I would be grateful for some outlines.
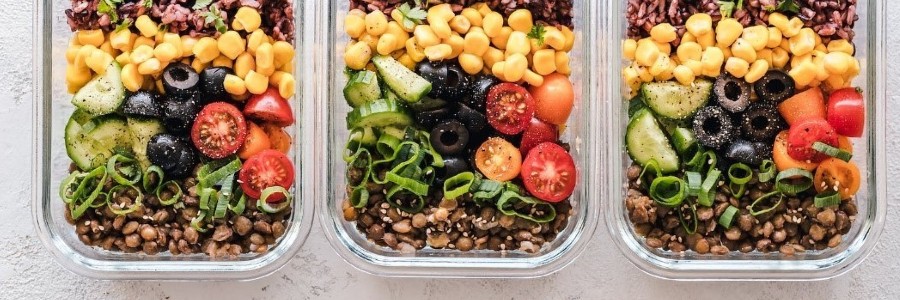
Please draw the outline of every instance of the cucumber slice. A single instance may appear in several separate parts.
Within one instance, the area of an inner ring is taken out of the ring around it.
[[[711,95],[713,84],[711,81],[703,79],[694,80],[693,86],[685,86],[675,81],[644,83],[641,89],[642,96],[646,104],[658,115],[666,118],[675,119],[685,119],[693,116],[698,110],[706,105]]]
[[[93,118],[86,111],[76,110],[70,118],[66,126],[64,135],[67,153],[70,158],[81,170],[90,170],[105,164],[110,157],[117,151],[130,149],[132,144],[128,127],[124,118],[110,115]]]
[[[152,165],[147,156],[147,145],[152,137],[157,134],[165,132],[164,126],[160,120],[152,118],[138,118],[128,117],[127,123],[130,134],[132,149],[142,168],[145,169]]]
[[[348,128],[352,129],[368,127],[374,127],[395,126],[402,127],[411,125],[413,120],[409,111],[402,103],[384,99],[380,99],[375,101],[367,103],[355,109],[348,114],[346,119]]]
[[[371,59],[377,69],[380,76],[387,86],[396,93],[398,97],[408,102],[417,102],[431,91],[432,87],[430,82],[407,68],[392,57],[378,55]]]
[[[679,158],[672,146],[666,135],[653,115],[648,109],[643,109],[636,112],[629,122],[626,132],[626,147],[629,154],[634,161],[641,165],[645,165],[652,160],[656,160],[662,172],[668,173],[677,171],[679,168]]]
[[[115,112],[123,102],[125,98],[125,89],[121,79],[121,68],[117,62],[112,62],[106,69],[106,74],[98,76],[90,81],[75,94],[71,101],[73,105],[92,116],[99,116]]]
[[[353,74],[343,90],[344,97],[349,105],[353,107],[357,107],[365,103],[381,98],[382,92],[375,72],[364,70]]]

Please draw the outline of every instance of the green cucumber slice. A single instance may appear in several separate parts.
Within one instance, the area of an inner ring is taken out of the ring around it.
[[[353,129],[369,127],[378,127],[393,126],[404,127],[412,124],[413,120],[409,111],[402,103],[384,99],[381,99],[361,105],[349,113],[346,118],[348,128]]]
[[[70,118],[66,126],[64,136],[67,154],[80,169],[87,171],[103,165],[119,150],[130,150],[132,143],[126,120],[122,117],[110,115],[93,118],[86,111],[76,110]]]
[[[123,102],[125,98],[125,89],[121,79],[121,68],[117,62],[112,62],[106,69],[106,74],[96,77],[90,81],[75,94],[71,101],[73,105],[92,116],[99,116],[115,112]]]
[[[698,110],[706,105],[712,92],[713,83],[705,79],[698,79],[690,86],[686,86],[674,81],[660,82],[652,82],[643,84],[641,90],[642,96],[646,105],[658,115],[666,118],[680,120],[692,117]]]
[[[374,57],[372,60],[381,78],[390,89],[399,97],[407,102],[417,102],[431,91],[432,87],[430,82],[407,68],[392,57],[379,55]]]
[[[378,81],[376,73],[368,70],[364,70],[355,73],[351,76],[346,86],[344,87],[343,92],[345,99],[350,106],[357,107],[365,103],[376,100],[381,98],[382,94],[381,88]]]
[[[629,122],[626,132],[626,147],[629,154],[634,161],[643,166],[652,160],[656,160],[662,172],[666,173],[678,171],[679,167],[679,158],[672,146],[666,135],[653,115],[648,109],[641,109],[635,113]]]
[[[143,169],[149,168],[152,164],[148,159],[146,151],[147,145],[152,137],[157,134],[165,132],[164,126],[160,120],[152,118],[142,118],[128,117],[127,122],[128,128],[130,133],[132,149],[138,161]]]

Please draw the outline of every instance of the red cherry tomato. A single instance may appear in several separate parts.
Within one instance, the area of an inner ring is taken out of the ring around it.
[[[286,155],[276,150],[268,149],[262,151],[245,161],[239,173],[239,180],[241,184],[242,191],[248,196],[255,199],[259,199],[263,190],[269,187],[276,186],[280,186],[287,189],[292,186],[294,179],[294,166]],[[266,202],[277,202],[285,199],[283,194],[277,193],[268,198]]]
[[[191,134],[191,138],[195,146],[200,152],[209,157],[215,159],[219,159],[235,153],[244,143],[247,133],[247,126],[244,117],[241,113],[234,105],[223,102],[215,102],[205,106],[198,115],[192,127]]]
[[[787,143],[789,156],[797,160],[814,162],[817,163],[829,157],[827,155],[815,150],[813,146],[815,142],[821,142],[835,147],[839,146],[838,135],[829,123],[824,120],[818,119],[811,119],[791,126],[788,134]]]
[[[265,93],[258,95],[253,95],[248,101],[244,108],[243,113],[248,117],[255,120],[272,123],[284,128],[294,123],[294,119],[293,112],[289,103],[280,95],[278,90],[274,88],[269,88]]]
[[[523,87],[513,83],[502,83],[496,85],[490,89],[487,98],[487,119],[493,128],[502,133],[511,135],[518,134],[524,130],[534,115],[534,101],[530,93]]]
[[[519,149],[523,155],[527,155],[529,151],[539,144],[546,142],[554,142],[558,140],[558,135],[559,131],[557,127],[542,121],[536,118],[533,118],[523,133]]]
[[[569,197],[574,191],[577,180],[577,173],[574,162],[570,154],[560,146],[554,143],[546,142],[535,147],[525,158],[521,171],[521,176],[525,187],[528,192],[538,198],[548,202],[559,202]]]
[[[535,100],[535,114],[537,118],[552,124],[561,125],[566,123],[573,108],[575,99],[573,85],[567,76],[557,73],[553,73],[544,77],[544,83],[540,86],[532,86],[528,89],[532,94]]]
[[[845,88],[832,92],[829,96],[826,119],[838,134],[851,137],[858,137],[862,136],[865,122],[865,108],[862,95],[854,88]]]

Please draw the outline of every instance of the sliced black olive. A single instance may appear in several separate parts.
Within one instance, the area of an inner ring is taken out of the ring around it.
[[[440,96],[445,100],[458,102],[468,96],[470,91],[469,87],[473,79],[470,75],[463,71],[459,65],[454,63],[455,64],[447,64],[446,68],[447,68],[446,74],[447,74],[443,83],[445,86],[444,93]]]
[[[417,112],[415,115],[416,121],[417,123],[426,129],[431,130],[435,126],[445,120],[451,117],[453,112],[448,108],[444,107],[433,110]]]
[[[174,179],[183,178],[189,175],[197,163],[198,158],[190,143],[183,139],[170,134],[163,133],[153,136],[148,143],[146,151],[150,162],[158,166],[163,169],[166,178],[172,178]]]
[[[444,168],[437,168],[437,172],[436,177],[441,181],[456,175],[463,172],[472,170],[469,164],[465,159],[455,156],[448,156],[444,158]]]
[[[201,72],[200,77],[203,93],[202,99],[206,102],[221,101],[230,100],[231,98],[224,88],[224,82],[226,75],[231,74],[232,70],[226,67],[211,67],[205,69]]]
[[[752,143],[742,139],[738,139],[729,145],[725,151],[724,156],[730,160],[754,166],[759,165],[763,159],[758,150]]]
[[[737,78],[727,73],[726,73],[719,76],[716,80],[713,91],[720,106],[732,113],[739,113],[745,111],[750,104],[750,85],[742,79]]]
[[[741,117],[741,132],[746,139],[756,142],[772,142],[777,134],[781,131],[786,128],[786,124],[784,120],[773,104],[765,103],[754,103]]]
[[[199,87],[200,77],[191,66],[183,63],[173,63],[165,68],[162,75],[162,83],[167,96],[174,96],[182,99],[195,98],[199,92]]]
[[[445,101],[440,99],[428,97],[424,97],[418,101],[413,103],[409,103],[409,107],[416,111],[424,111],[435,110],[444,107],[446,107],[448,103]]]
[[[485,129],[487,125],[487,121],[485,115],[471,108],[464,104],[459,103],[455,118],[464,124],[470,133],[482,133]]]
[[[432,129],[430,136],[430,141],[435,150],[442,155],[451,155],[460,153],[467,147],[469,140],[469,133],[463,124],[455,120],[451,120],[439,124]]]
[[[438,61],[439,62],[431,62],[426,60],[416,64],[416,73],[429,81],[432,85],[432,89],[428,95],[430,97],[435,98],[439,98],[446,93],[446,85],[443,84],[447,77],[447,70],[446,63]]]
[[[754,147],[755,148],[756,148],[758,153],[762,156],[768,157],[768,156],[772,155],[773,149],[773,143],[761,142],[754,142],[752,143]]]
[[[734,126],[730,117],[725,110],[717,106],[709,106],[700,109],[694,118],[692,126],[695,134],[699,142],[705,146],[717,149],[730,143],[734,137]]]
[[[498,79],[492,76],[482,74],[474,78],[474,79],[469,86],[470,91],[467,97],[464,98],[460,101],[479,112],[485,112],[487,95],[490,88],[499,83]]]
[[[166,97],[167,99],[164,104],[163,113],[163,122],[166,129],[173,133],[180,134],[187,133],[190,129],[194,120],[201,109],[201,105],[197,99],[191,99],[183,100],[176,97]]]
[[[159,98],[159,95],[153,92],[143,91],[139,91],[127,97],[122,105],[123,112],[129,116],[137,116],[159,118],[163,116],[162,104]]]
[[[774,69],[768,71],[761,79],[754,83],[754,89],[758,97],[764,101],[775,103],[779,103],[787,99],[795,94],[796,89],[794,80],[788,74],[783,71]]]

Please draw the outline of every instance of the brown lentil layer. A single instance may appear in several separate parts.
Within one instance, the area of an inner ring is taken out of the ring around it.
[[[471,6],[477,3],[487,3],[492,10],[499,12],[506,17],[517,9],[525,8],[531,11],[534,21],[538,23],[555,26],[559,25],[564,26],[572,27],[573,9],[573,0],[422,0],[429,5],[433,5],[449,3],[455,13],[459,13],[463,9]],[[360,9],[367,13],[376,10],[380,10],[389,15],[394,9],[405,3],[412,5],[415,4],[413,0],[350,0],[350,9]]]
[[[537,253],[545,243],[551,242],[566,226],[573,211],[569,202],[565,201],[555,204],[556,218],[548,223],[542,224],[514,216],[504,215],[491,206],[478,206],[470,199],[471,195],[464,195],[459,200],[443,199],[439,192],[430,194],[424,198],[427,202],[424,209],[418,213],[411,214],[392,207],[385,199],[384,186],[370,182],[366,187],[370,194],[366,208],[354,208],[345,200],[342,207],[344,219],[349,222],[356,222],[357,229],[364,233],[369,240],[381,246],[389,247],[403,253],[412,253],[425,247],[465,251],[476,250],[511,251],[517,250],[529,253]],[[357,182],[362,170],[350,169],[349,183]]]
[[[178,204],[170,206],[162,206],[154,194],[145,192],[141,208],[132,213],[122,216],[116,215],[106,206],[89,210],[77,220],[73,220],[68,205],[65,211],[66,220],[75,226],[75,232],[79,239],[86,245],[98,247],[108,251],[132,253],[144,253],[150,255],[167,252],[173,255],[184,255],[202,253],[215,258],[233,258],[246,253],[266,253],[285,232],[290,216],[290,209],[271,215],[257,211],[255,201],[248,201],[242,215],[235,215],[230,210],[225,218],[207,226],[207,232],[199,232],[190,226],[190,221],[198,214],[199,202],[196,190],[197,178],[191,177],[180,182],[185,192],[182,199]],[[136,196],[132,189],[126,194],[110,202],[129,206]],[[114,186],[113,182],[110,178],[104,187],[105,192]],[[170,192],[162,191],[163,197],[172,196]]]
[[[740,199],[732,198],[724,185],[719,188],[712,207],[701,207],[697,208],[698,230],[693,234],[688,234],[682,226],[674,209],[660,206],[642,192],[637,181],[641,167],[633,165],[626,170],[630,185],[625,201],[628,214],[637,234],[645,238],[645,242],[648,247],[677,252],[692,250],[699,254],[712,254],[723,255],[733,251],[747,253],[756,251],[762,253],[779,252],[785,255],[789,255],[808,250],[822,250],[839,246],[843,237],[849,232],[858,212],[855,200],[844,201],[839,205],[822,208],[814,206],[812,196],[786,197],[781,205],[771,212],[755,216],[750,215],[748,208],[751,202],[773,189],[772,183],[758,183],[755,178],[748,183],[749,193]],[[730,204],[739,209],[730,228],[726,229],[717,222],[720,216]]]
[[[206,24],[205,15],[209,12],[209,8],[191,10],[194,1],[180,0],[157,0],[149,9],[140,4],[144,0],[125,0],[117,8],[117,14],[120,20],[128,19],[135,20],[142,15],[149,15],[153,20],[162,25],[167,25],[170,32],[193,36],[217,36],[221,34],[215,29],[214,24]],[[246,6],[258,9],[262,17],[262,23],[260,27],[267,34],[278,40],[293,42],[295,30],[292,0],[217,0],[211,4],[217,6],[226,25],[230,26],[231,21],[230,17],[241,7]],[[106,31],[112,31],[115,27],[108,15],[97,13],[97,6],[101,0],[71,0],[72,4],[71,8],[65,11],[71,31],[102,29]]]

